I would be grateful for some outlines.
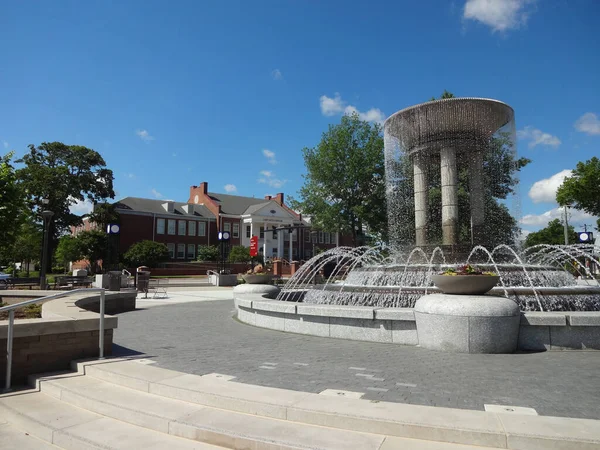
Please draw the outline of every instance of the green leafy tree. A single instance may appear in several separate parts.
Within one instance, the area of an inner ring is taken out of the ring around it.
[[[99,230],[105,230],[109,224],[120,224],[120,216],[114,204],[111,204],[107,202],[100,203],[94,204],[93,210],[88,214],[82,217],[87,217],[90,222],[96,224]]]
[[[26,194],[29,208],[38,222],[42,222],[41,212],[45,209],[53,211],[54,215],[51,221],[49,233],[50,237],[50,257],[60,234],[68,230],[70,226],[75,226],[81,224],[81,217],[71,212],[69,208],[79,201],[88,200],[94,202],[109,198],[114,198],[113,181],[113,172],[107,168],[104,160],[98,152],[83,146],[73,145],[67,145],[60,142],[45,142],[38,146],[30,145],[29,152],[16,162],[25,164],[23,168],[17,170],[17,176],[21,183]],[[43,204],[43,200],[47,200],[47,204]]]
[[[600,217],[600,159],[598,157],[594,157],[585,162],[579,162],[570,177],[565,178],[562,185],[558,188],[556,197],[558,202],[561,206],[568,205],[576,209],[582,210],[596,217]],[[597,228],[600,232],[600,218],[597,220]]]
[[[440,99],[455,98],[455,95],[450,92],[446,90],[444,90],[444,92],[442,94],[439,98]],[[430,101],[439,100],[434,97],[433,96],[430,100]]]
[[[203,246],[199,246],[198,248],[197,261],[217,261],[220,255],[218,246],[211,246],[205,245]]]
[[[29,267],[31,262],[39,260],[41,254],[42,242],[42,231],[40,226],[36,223],[30,220],[25,217],[21,222],[18,230],[15,235],[15,239],[12,243],[12,252],[11,250],[12,261],[16,262],[20,262],[26,266],[26,276],[29,276]]]
[[[386,229],[386,222],[383,139],[380,125],[360,120],[357,114],[343,116],[340,124],[330,126],[316,147],[302,149],[307,173],[304,177],[304,183],[299,192],[300,200],[290,200],[291,207],[311,217],[311,223],[315,228],[343,233],[351,235],[354,245],[364,244],[364,228],[379,231]]]
[[[24,192],[19,182],[14,168],[10,162],[14,153],[10,152],[0,158],[0,256],[4,259],[9,258],[8,251],[11,243],[15,241],[15,236],[20,226],[20,220],[15,220],[22,215],[24,204]]]
[[[250,252],[250,248],[243,246],[233,246],[229,253],[229,262],[235,263],[237,262],[246,263],[251,261]]]
[[[546,227],[538,231],[530,233],[526,238],[524,244],[525,247],[530,247],[535,245],[544,244],[554,245],[552,244],[560,245],[565,243],[564,234],[564,224],[559,219],[551,220]],[[568,225],[568,236],[571,243],[576,242],[577,236],[573,226]]]
[[[108,235],[104,232],[96,230],[90,230],[88,231],[83,231],[77,235],[76,239],[82,256],[88,261],[91,273],[97,273],[99,270],[98,262],[105,256],[108,243]]]
[[[169,257],[169,252],[168,248],[165,244],[148,240],[144,240],[132,245],[123,256],[125,263],[132,267],[147,266],[152,268],[163,262],[168,261]]]
[[[76,237],[69,235],[60,236],[54,257],[58,265],[62,267],[65,272],[70,262],[78,261],[84,259],[80,243]]]

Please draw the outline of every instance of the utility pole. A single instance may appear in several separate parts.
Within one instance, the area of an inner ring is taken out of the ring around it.
[[[568,230],[568,222],[567,207],[565,204],[564,209],[564,235],[565,245],[569,245]]]

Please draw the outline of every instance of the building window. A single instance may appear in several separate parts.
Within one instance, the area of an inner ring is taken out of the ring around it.
[[[274,238],[275,240],[278,236],[276,228],[276,226],[272,226],[273,233],[272,231],[273,240]]]
[[[316,231],[312,232],[311,231],[312,241],[313,244],[318,242],[318,232]]]
[[[191,259],[191,260],[195,259],[195,244],[188,244],[187,249],[187,259]]]
[[[272,254],[274,257],[278,256],[277,252],[278,253],[277,249],[278,250],[277,248],[272,248]]]
[[[294,259],[296,258],[298,253],[298,249],[294,247],[292,250],[293,257]]]
[[[177,258],[180,259],[184,259],[185,257],[185,244],[181,243],[182,244],[177,244]]]
[[[231,223],[227,222],[224,222],[223,225],[223,231],[227,232],[231,232]]]
[[[265,237],[264,234],[264,228],[262,225],[260,228],[259,235],[260,239],[263,239]]]
[[[319,241],[319,243],[324,243],[324,233],[321,231],[319,231],[318,235]]]
[[[239,223],[234,223],[233,226],[233,233],[232,231],[233,238],[239,238]]]
[[[171,259],[175,259],[175,244],[171,243],[168,243],[167,246],[169,254],[169,258]]]
[[[179,220],[178,223],[178,235],[183,236],[186,234],[186,221],[182,220]]]
[[[337,244],[337,238],[336,240],[337,234],[337,232],[333,232],[332,234],[331,232],[331,244]]]
[[[176,221],[174,220],[169,219],[168,222],[168,234],[171,235],[175,235],[176,223]]]
[[[205,236],[206,234],[206,222],[198,222],[198,236]]]
[[[194,221],[189,221],[188,224],[188,235],[191,236],[195,236],[196,234],[196,222]]]
[[[309,259],[312,257],[312,250],[307,250],[309,249],[305,250],[305,256],[308,260]]]
[[[246,227],[246,238],[251,238],[251,227],[252,226],[248,225]]]
[[[310,243],[310,238],[311,234],[309,230],[304,230],[305,240],[305,242]]]
[[[329,232],[325,232],[324,235],[324,242],[325,244],[329,244],[330,242],[330,234]]]
[[[161,218],[157,219],[157,234],[165,234],[165,219],[159,219]]]

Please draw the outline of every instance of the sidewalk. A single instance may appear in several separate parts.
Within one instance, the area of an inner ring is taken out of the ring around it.
[[[144,294],[137,293],[136,306],[139,308],[147,308],[157,306],[162,306],[172,304],[221,300],[233,300],[233,287],[216,287],[212,286],[206,287],[191,287],[168,287],[166,298],[152,298],[154,293],[148,293],[148,298],[144,298]]]

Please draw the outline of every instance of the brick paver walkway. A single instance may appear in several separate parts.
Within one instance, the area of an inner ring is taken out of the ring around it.
[[[506,355],[478,355],[439,353],[415,347],[304,336],[262,329],[239,323],[234,318],[234,301],[223,300],[162,306],[121,314],[115,336],[115,354],[123,355],[137,350],[162,367],[195,374],[220,373],[237,377],[234,381],[303,391],[320,392],[328,388],[366,393],[363,398],[425,405],[483,410],[485,404],[497,404],[535,408],[542,415],[549,415],[600,419],[600,352],[565,351]]]

